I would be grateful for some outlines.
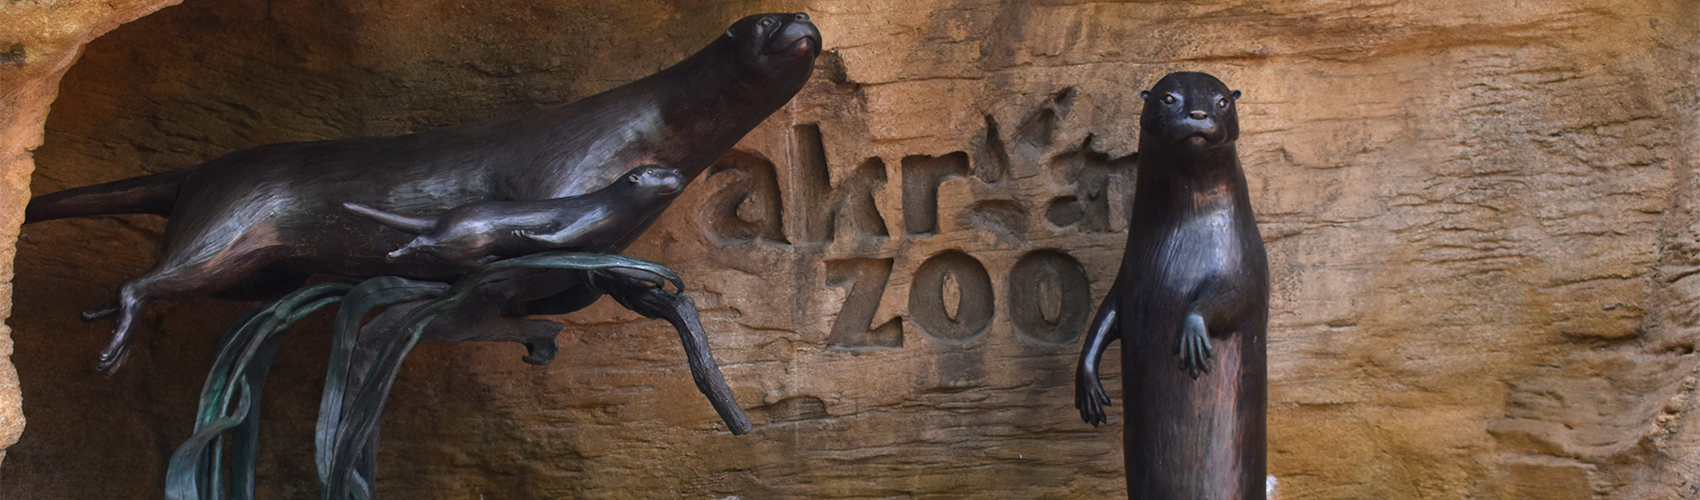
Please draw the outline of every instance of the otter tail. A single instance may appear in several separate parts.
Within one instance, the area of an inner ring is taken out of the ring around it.
[[[413,234],[423,234],[432,230],[437,223],[434,219],[403,216],[382,211],[358,203],[346,202],[342,206],[349,211],[399,230]]]
[[[169,215],[174,207],[183,181],[193,169],[182,169],[164,173],[136,177],[100,184],[64,190],[32,198],[26,207],[24,224],[65,218],[117,214],[144,214]]]

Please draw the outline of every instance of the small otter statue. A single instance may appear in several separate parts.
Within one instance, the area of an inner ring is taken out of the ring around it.
[[[358,203],[343,203],[344,209],[402,231],[419,235],[403,247],[388,254],[393,259],[422,251],[452,264],[478,265],[505,258],[550,250],[565,250],[600,253],[608,251],[608,242],[625,240],[626,233],[637,230],[641,222],[652,219],[683,191],[685,180],[678,171],[653,165],[644,165],[633,169],[610,185],[586,194],[538,201],[482,201],[459,206],[434,216],[412,217],[386,212]]]

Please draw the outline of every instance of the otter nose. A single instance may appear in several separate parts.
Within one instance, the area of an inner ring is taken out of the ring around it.
[[[1207,116],[1206,112],[1202,110],[1193,110],[1189,112],[1189,118],[1201,120],[1206,118]]]

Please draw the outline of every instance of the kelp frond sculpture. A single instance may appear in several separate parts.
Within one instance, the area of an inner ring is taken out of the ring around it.
[[[378,419],[404,359],[424,335],[432,321],[466,301],[481,284],[513,275],[512,270],[577,270],[592,293],[610,295],[622,305],[647,317],[667,319],[679,333],[696,383],[734,434],[744,434],[751,424],[732,396],[711,354],[693,302],[683,294],[683,284],[677,274],[658,263],[620,255],[548,252],[493,262],[475,270],[451,286],[443,283],[390,277],[372,278],[357,284],[333,282],[308,287],[246,313],[223,335],[201,397],[194,433],[172,456],[167,473],[167,497],[176,500],[253,499],[261,392],[284,332],[299,319],[332,304],[342,304],[333,323],[332,347],[316,431],[316,469],[325,500],[371,499],[374,491]],[[438,340],[520,340],[508,337],[464,337]],[[545,362],[553,355],[551,342],[548,352],[531,352]],[[376,310],[379,314],[362,326],[362,319]],[[678,291],[666,291],[668,282]]]

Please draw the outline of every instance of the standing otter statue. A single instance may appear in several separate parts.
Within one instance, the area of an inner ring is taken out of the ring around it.
[[[540,201],[505,202],[491,201],[470,203],[431,217],[412,217],[388,213],[355,203],[344,203],[346,209],[402,231],[420,235],[405,246],[388,254],[392,259],[418,252],[425,252],[445,261],[459,265],[481,265],[495,260],[550,250],[567,250],[596,253],[606,252],[609,242],[619,241],[636,228],[636,223],[653,217],[653,213],[664,209],[684,188],[684,180],[677,171],[646,165],[635,168],[609,186],[583,195]]]
[[[1110,403],[1098,378],[1098,363],[1111,340],[1121,340],[1124,416],[1124,451],[1129,499],[1260,499],[1265,497],[1267,376],[1265,350],[1269,292],[1267,260],[1234,144],[1239,135],[1235,102],[1241,95],[1207,73],[1170,73],[1141,95],[1145,102],[1141,116],[1133,212],[1124,256],[1114,284],[1091,322],[1077,369],[1076,405],[1083,420],[1095,426],[1105,422],[1104,407]]]
[[[391,259],[387,254],[415,237],[346,210],[347,202],[390,213],[434,213],[477,202],[546,200],[582,195],[609,183],[637,165],[654,164],[676,169],[685,183],[697,176],[757,125],[790,100],[808,79],[821,49],[821,35],[805,14],[757,14],[739,20],[699,52],[653,75],[581,100],[504,119],[443,127],[405,135],[263,145],[230,153],[186,169],[62,191],[33,198],[26,209],[26,224],[62,218],[112,214],[155,214],[169,216],[159,257],[151,268],[121,285],[114,303],[83,313],[86,320],[115,319],[117,324],[97,366],[110,374],[122,365],[138,326],[138,313],[148,302],[211,295],[250,300],[276,297],[296,288],[312,273],[359,277],[394,276],[418,280],[451,281],[473,270],[473,262],[448,263],[419,252]],[[650,288],[633,280],[587,285],[582,271],[536,271],[493,281],[463,306],[430,324],[425,337],[464,331],[518,331],[552,345],[560,324],[520,318],[527,315],[565,313],[587,306],[605,292],[644,316],[666,318],[686,336],[702,336],[687,296],[642,297]],[[594,245],[612,252],[625,248],[662,213],[645,206],[642,216],[628,219],[633,231],[609,235]]]

